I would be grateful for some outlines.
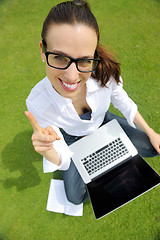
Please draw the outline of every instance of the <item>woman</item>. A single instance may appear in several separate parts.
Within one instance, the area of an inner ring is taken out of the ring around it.
[[[99,45],[99,30],[97,22],[88,5],[85,1],[78,0],[61,3],[52,8],[44,22],[42,32],[42,40],[40,44],[41,55],[42,61],[46,63],[46,77],[35,86],[28,97],[26,102],[29,111],[26,114],[33,128],[32,142],[36,151],[45,157],[43,162],[44,172],[51,172],[58,169],[63,171],[63,176],[66,194],[69,201],[75,204],[79,204],[85,201],[88,197],[85,185],[71,160],[72,154],[67,146],[83,136],[93,133],[100,126],[115,118],[120,124],[131,140],[137,149],[140,155],[144,157],[153,157],[160,154],[160,135],[156,133],[150,128],[137,110],[136,104],[131,100],[123,89],[123,82],[120,73],[120,64],[104,49]],[[111,103],[122,112],[126,119],[114,115],[107,111]]]

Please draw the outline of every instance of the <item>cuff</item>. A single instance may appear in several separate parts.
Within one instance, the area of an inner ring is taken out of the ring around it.
[[[59,156],[61,161],[61,164],[59,166],[49,161],[43,157],[43,169],[44,173],[51,172],[53,172],[57,170],[66,170],[68,169],[70,164],[71,158],[73,156],[73,152],[70,150],[68,146],[64,140],[63,136],[59,130],[55,127],[52,128],[57,132],[58,136],[62,139],[54,141],[53,144],[54,149],[55,149]]]
[[[57,165],[49,161],[43,157],[43,171],[44,173],[53,172],[57,170],[67,170],[69,167],[71,159],[69,158],[62,162],[62,160],[61,160],[61,164],[59,165]],[[59,158],[61,159],[61,157]]]

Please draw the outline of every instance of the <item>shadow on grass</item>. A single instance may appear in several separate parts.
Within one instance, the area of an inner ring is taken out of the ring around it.
[[[2,154],[2,163],[5,169],[8,169],[11,173],[14,172],[14,177],[10,176],[12,177],[6,176],[6,177],[2,182],[3,186],[7,189],[13,187],[14,185],[17,189],[17,191],[21,191],[35,186],[39,184],[41,180],[39,175],[34,165],[32,164],[38,161],[42,161],[42,157],[34,151],[31,141],[31,138],[32,132],[28,131],[21,133],[17,134],[11,143],[10,143],[3,149]],[[15,177],[16,172],[17,176]]]
[[[9,240],[9,238],[5,236],[5,235],[0,233],[0,240]]]
[[[158,232],[154,239],[155,240],[160,240],[160,230],[158,230]]]
[[[0,0],[0,5],[4,4],[5,3],[10,1],[8,0]],[[1,240],[1,239],[0,238],[0,240]]]

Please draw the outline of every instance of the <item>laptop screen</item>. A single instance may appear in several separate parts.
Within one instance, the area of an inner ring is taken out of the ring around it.
[[[152,169],[148,163],[138,155],[127,162],[118,167],[102,176],[92,182],[90,182],[87,186],[90,198],[93,208],[96,219],[98,219],[113,211],[139,196],[147,191],[151,189],[160,183],[160,176]]]

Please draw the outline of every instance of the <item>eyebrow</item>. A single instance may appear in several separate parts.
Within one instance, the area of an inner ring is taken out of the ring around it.
[[[57,54],[61,54],[67,56],[67,57],[71,57],[71,56],[68,55],[69,55],[63,52],[58,50],[54,50],[50,52],[57,53]],[[76,58],[77,60],[78,58],[83,58],[83,59],[90,59],[90,58],[93,59],[94,58],[94,56],[81,56],[81,57]],[[72,57],[73,58],[73,57]],[[75,58],[74,59],[75,59]]]

